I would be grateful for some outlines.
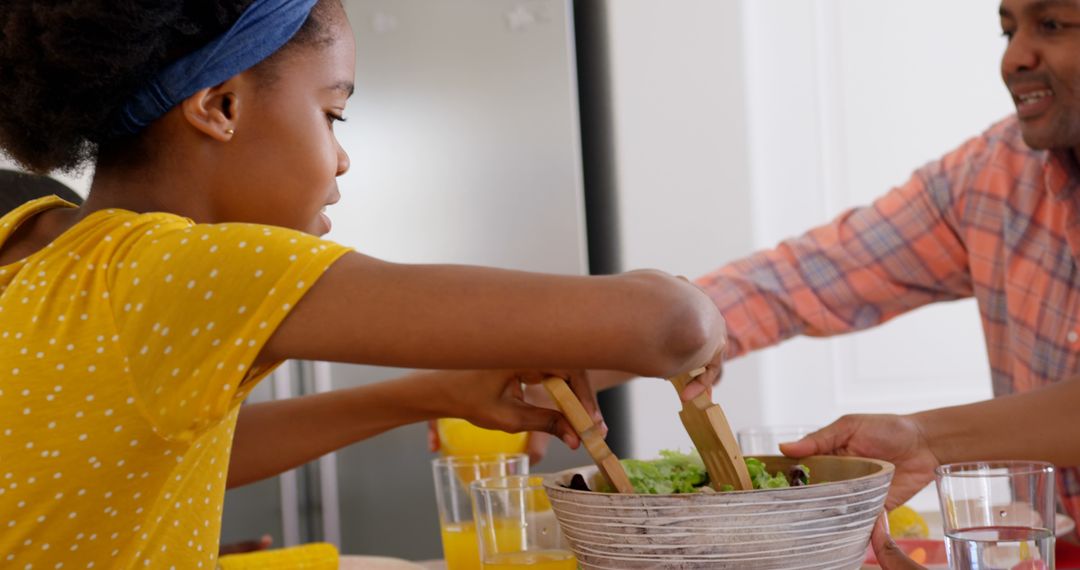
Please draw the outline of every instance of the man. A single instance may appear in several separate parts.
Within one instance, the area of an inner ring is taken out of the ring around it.
[[[867,328],[926,303],[973,296],[978,300],[996,396],[1033,391],[1080,373],[1080,89],[1080,0],[1003,0],[999,8],[1002,32],[1009,41],[1001,62],[1002,77],[1013,98],[1018,113],[917,172],[910,181],[866,207],[851,210],[826,226],[722,268],[698,281],[720,306],[729,326],[729,355],[735,357],[800,334],[826,336]],[[932,479],[933,464],[970,458],[1051,459],[1071,466],[1080,463],[1080,454],[1066,457],[1032,445],[1024,426],[1068,417],[1080,399],[1071,393],[1053,394],[1043,402],[1065,402],[1065,406],[1027,408],[1013,432],[1025,436],[1018,446],[988,435],[990,428],[1000,428],[1010,408],[994,407],[998,402],[939,411],[953,430],[924,434],[939,450],[928,456],[897,448],[894,436],[908,418],[855,416],[844,419],[783,451],[796,457],[816,453],[844,453],[891,459],[899,465],[888,505],[897,506]],[[1067,466],[1058,471],[1062,502],[1072,518],[1080,517],[1080,470]],[[879,530],[874,541],[886,568],[917,568],[892,548]],[[971,441],[990,443],[976,448]]]
[[[867,206],[846,212],[832,223],[720,269],[698,280],[722,310],[729,327],[729,356],[738,356],[797,335],[827,336],[868,328],[926,303],[974,296],[978,301],[989,357],[995,395],[1030,391],[1065,379],[1080,371],[1080,164],[1080,0],[1004,0],[1000,7],[1001,25],[1008,42],[1001,64],[1002,76],[1016,104],[1017,113],[915,173],[911,180]],[[1060,471],[1067,508],[1072,516],[1080,515],[1080,478],[1075,468]]]

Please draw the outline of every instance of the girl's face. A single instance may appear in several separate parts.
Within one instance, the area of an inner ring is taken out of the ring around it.
[[[240,93],[235,101],[235,135],[224,147],[228,164],[237,165],[223,174],[226,189],[214,197],[215,219],[278,225],[322,236],[330,231],[330,220],[322,210],[340,198],[336,179],[348,170],[350,160],[334,134],[334,123],[342,118],[347,100],[353,91],[355,63],[355,44],[351,28],[343,9],[337,7],[328,25],[331,41],[290,46],[272,62],[273,79],[253,82],[262,84],[250,93]]]

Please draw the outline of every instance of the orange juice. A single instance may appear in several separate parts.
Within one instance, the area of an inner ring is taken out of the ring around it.
[[[439,436],[441,453],[445,456],[485,455],[503,453],[523,453],[526,448],[527,433],[509,433],[497,430],[490,430],[477,427],[466,420],[455,418],[442,418],[437,421],[437,431]]]
[[[482,565],[482,570],[577,570],[579,564],[570,552],[563,550],[544,550],[542,551],[516,552],[497,554],[489,557]]]
[[[474,522],[465,522],[443,525],[441,530],[444,555],[447,565],[447,570],[481,570],[478,533]],[[501,550],[521,550],[525,541],[520,523],[516,521],[499,521],[494,528],[494,537],[497,548]]]
[[[441,530],[443,550],[448,570],[480,570],[479,546],[474,522],[464,522],[462,523],[443,525]]]
[[[530,476],[528,480],[530,485],[534,485],[538,488],[532,489],[528,496],[526,508],[527,512],[536,513],[541,513],[553,510],[546,493],[542,487],[543,483],[543,476]]]

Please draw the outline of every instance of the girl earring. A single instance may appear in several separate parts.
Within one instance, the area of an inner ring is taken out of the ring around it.
[[[235,129],[231,128],[229,128],[224,131],[225,133],[226,134],[231,136],[235,134]]]

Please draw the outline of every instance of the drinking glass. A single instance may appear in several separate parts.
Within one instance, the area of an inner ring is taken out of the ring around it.
[[[480,570],[479,550],[469,485],[479,479],[527,474],[529,467],[528,455],[524,454],[492,454],[485,455],[441,457],[433,460],[434,479],[444,557],[447,564],[447,570]]]
[[[1049,570],[1054,568],[1055,514],[1055,499],[1054,468],[1050,463],[1021,461],[952,463],[936,468],[936,483],[942,512],[949,567],[955,570],[1010,570],[1018,568],[1025,570]]]
[[[522,475],[478,480],[472,483],[474,518],[478,535],[482,570],[577,570],[578,563],[565,544],[556,519],[543,487],[542,477]]]
[[[812,426],[794,425],[792,426],[759,426],[742,429],[737,432],[737,438],[740,449],[744,456],[782,455],[778,444],[796,441],[819,429]]]

